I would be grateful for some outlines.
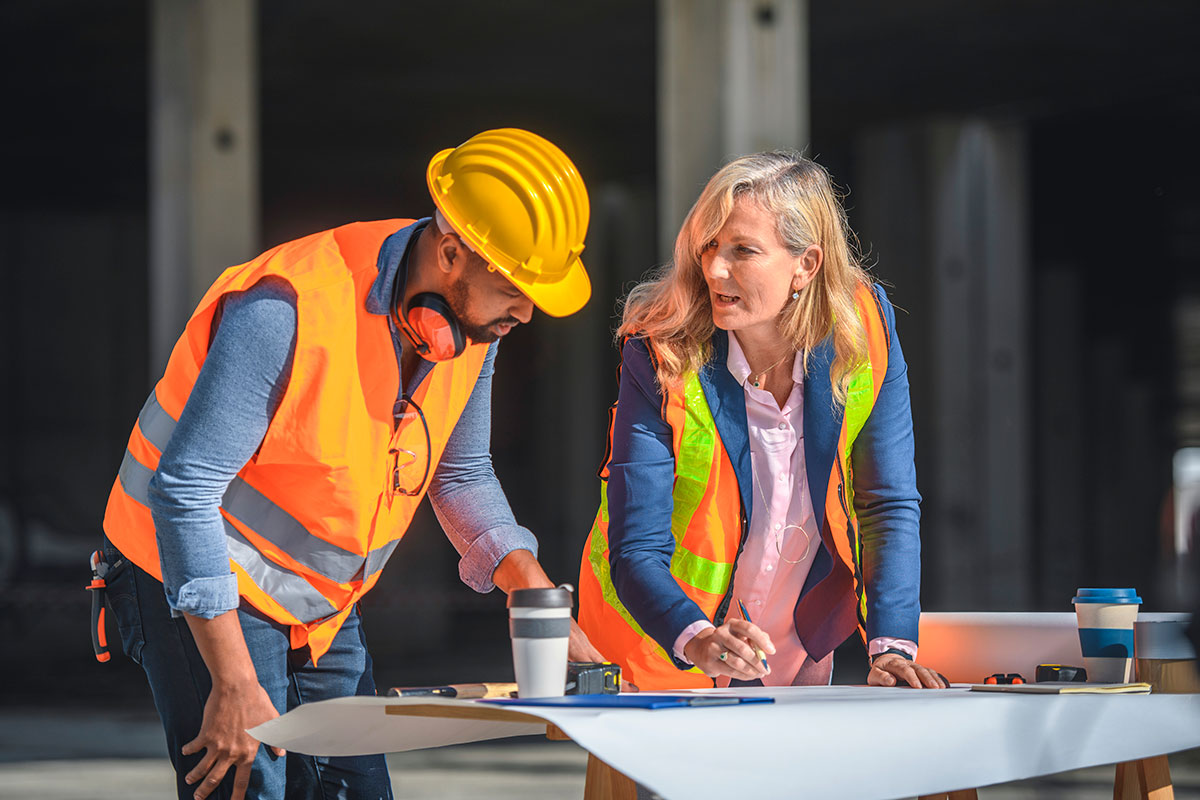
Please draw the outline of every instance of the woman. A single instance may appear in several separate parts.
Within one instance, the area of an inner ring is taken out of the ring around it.
[[[919,611],[919,518],[906,368],[895,331],[893,307],[857,261],[844,215],[825,169],[793,152],[767,152],[736,159],[713,176],[681,227],[672,263],[629,293],[618,335],[622,342],[619,395],[611,415],[601,506],[582,557],[580,624],[599,650],[623,666],[625,678],[643,689],[687,688],[760,680],[768,686],[829,683],[833,650],[858,627],[871,657],[869,684],[942,688],[938,673],[915,662]]]

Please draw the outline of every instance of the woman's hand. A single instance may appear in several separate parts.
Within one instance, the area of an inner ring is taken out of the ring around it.
[[[684,647],[684,653],[693,664],[710,677],[727,676],[734,679],[749,681],[763,678],[770,671],[755,652],[755,647],[769,655],[775,653],[775,648],[768,635],[757,626],[744,620],[736,619],[729,621],[718,627],[705,629],[694,636]]]
[[[908,660],[895,653],[884,653],[873,660],[868,677],[868,684],[876,686],[895,686],[903,682],[913,688],[948,688],[949,684],[940,674],[929,668]]]

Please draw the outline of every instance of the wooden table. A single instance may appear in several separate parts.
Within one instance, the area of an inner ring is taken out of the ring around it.
[[[299,752],[328,755],[400,751],[509,736],[537,734],[573,740],[590,752],[585,798],[634,798],[634,779],[670,800],[704,797],[725,798],[744,788],[748,771],[753,768],[757,799],[798,796],[876,798],[913,797],[972,798],[977,787],[1103,764],[1119,764],[1115,797],[1172,797],[1166,753],[1200,746],[1200,695],[1043,696],[986,694],[959,688],[937,691],[835,686],[737,690],[771,695],[775,703],[650,711],[493,705],[474,701],[378,698],[347,698],[303,706],[251,731],[263,741]],[[878,724],[880,720],[895,721],[889,729]]]

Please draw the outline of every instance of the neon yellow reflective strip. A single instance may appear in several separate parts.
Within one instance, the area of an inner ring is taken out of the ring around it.
[[[849,461],[853,444],[857,436],[865,424],[872,410],[874,403],[874,391],[871,364],[869,360],[854,372],[847,389],[847,396],[844,412],[844,423],[846,430],[846,448],[843,455],[847,462]]]
[[[875,400],[872,365],[869,351],[867,361],[855,370],[848,385],[843,424],[846,432],[846,444],[842,456],[845,467],[844,493],[855,563],[860,574],[862,561],[861,542],[854,505],[854,494],[851,467],[851,457],[854,442],[872,412]],[[858,594],[860,619],[865,619],[867,611],[865,591],[860,587]],[[860,308],[859,315],[861,320],[862,313]]]
[[[601,527],[601,521],[607,526],[608,520],[606,482],[602,480],[600,506],[590,536],[589,562],[601,588],[604,602],[615,610],[629,627],[640,637],[645,639],[649,638],[623,605],[617,596],[611,577],[609,561],[605,554],[607,540]],[[653,653],[674,666],[674,660],[656,642]]]
[[[674,505],[672,516],[672,532],[677,545],[682,542],[707,489],[716,442],[715,424],[696,373],[689,373],[684,389],[685,410],[683,430],[680,437],[679,451],[675,455],[676,480],[672,494]]]
[[[676,455],[676,478],[673,494],[672,533],[676,542],[676,548],[672,558],[671,571],[674,576],[687,585],[714,595],[724,595],[732,575],[732,565],[720,563],[690,552],[682,543],[706,492],[716,450],[717,435],[714,421],[697,374],[689,374],[683,389],[685,404],[684,428],[680,438],[679,451]]]
[[[671,563],[671,572],[676,578],[690,586],[714,595],[723,595],[728,587],[732,572],[732,565],[719,563],[694,554],[677,544]]]

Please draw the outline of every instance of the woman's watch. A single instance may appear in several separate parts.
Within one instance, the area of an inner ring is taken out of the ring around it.
[[[877,654],[871,658],[872,666],[878,658],[884,655],[891,654],[896,654],[911,662],[915,659],[910,654],[903,650],[892,647],[894,648],[889,648]]]

